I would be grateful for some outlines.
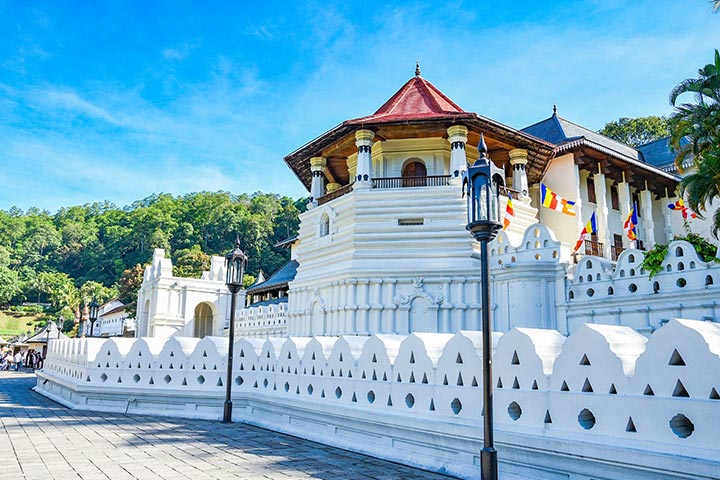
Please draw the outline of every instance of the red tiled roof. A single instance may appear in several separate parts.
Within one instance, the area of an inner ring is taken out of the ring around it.
[[[384,104],[372,115],[344,121],[344,124],[378,123],[411,120],[419,120],[435,118],[450,118],[467,114],[462,109],[428,81],[418,75],[412,78],[407,82]]]

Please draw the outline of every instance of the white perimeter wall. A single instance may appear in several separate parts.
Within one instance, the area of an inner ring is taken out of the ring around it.
[[[528,478],[621,479],[717,478],[720,462],[717,428],[720,423],[720,326],[706,321],[673,320],[648,339],[629,328],[605,325],[584,325],[568,338],[553,330],[521,329],[494,335],[494,367],[496,439],[502,479]],[[481,332],[466,331],[455,334],[380,335],[275,339],[241,339],[236,342],[233,375],[234,419],[376,456],[466,478],[477,478],[482,434],[481,403],[482,395]],[[226,339],[214,337],[201,339],[175,337],[168,339],[79,339],[51,341],[45,369],[38,373],[37,392],[79,409],[220,419],[224,397]]]

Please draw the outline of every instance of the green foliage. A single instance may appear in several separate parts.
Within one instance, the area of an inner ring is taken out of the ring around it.
[[[670,134],[667,121],[664,117],[656,116],[650,116],[646,117],[632,118],[623,117],[618,120],[607,123],[599,132],[599,133],[625,144],[635,147],[666,137]]]
[[[645,252],[642,264],[642,268],[649,272],[649,279],[652,279],[656,275],[662,271],[662,264],[667,254],[668,248],[668,244],[656,244],[651,250]]]
[[[177,275],[200,276],[200,272],[208,268],[210,255],[223,255],[232,248],[235,236],[239,234],[242,247],[249,257],[248,274],[256,274],[260,270],[273,273],[288,260],[289,251],[273,245],[297,232],[299,214],[304,208],[304,200],[263,193],[235,195],[223,191],[191,193],[186,195],[155,194],[121,209],[106,201],[62,208],[56,214],[32,208],[24,212],[16,208],[0,212],[0,268],[5,267],[4,274],[12,277],[13,282],[0,283],[0,291],[5,287],[5,301],[19,304],[23,301],[50,302],[55,310],[67,306],[74,310],[81,298],[88,302],[94,296],[100,301],[116,296],[133,310],[143,273],[143,266],[149,262],[154,248],[164,248],[172,253]]]
[[[210,264],[210,256],[202,251],[200,245],[193,245],[193,247],[177,251],[176,257],[173,263],[173,275],[181,277],[200,278],[203,271],[209,270]]]
[[[715,262],[720,261],[716,256],[717,248],[711,243],[696,233],[690,232],[682,236],[675,236],[675,240],[684,240],[692,244],[701,259],[706,262]],[[649,274],[650,279],[662,271],[662,264],[667,255],[668,249],[668,244],[656,244],[653,248],[645,253],[642,266]]]
[[[675,164],[682,170],[688,159],[692,159],[695,171],[684,178],[680,185],[680,193],[687,196],[688,206],[701,215],[710,205],[714,199],[720,198],[720,52],[715,49],[714,62],[699,70],[697,78],[689,78],[679,83],[670,94],[670,102],[674,107],[679,96],[690,93],[694,96],[694,102],[677,105],[670,119],[671,143],[678,153]],[[713,217],[713,234],[717,239],[720,229],[720,209]]]
[[[0,266],[0,304],[4,304],[10,302],[14,296],[20,292],[21,284],[18,273],[5,266]]]

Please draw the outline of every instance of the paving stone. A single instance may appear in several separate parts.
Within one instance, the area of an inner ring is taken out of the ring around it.
[[[1,476],[5,478],[32,480],[97,480],[210,479],[277,480],[300,479],[343,480],[382,479],[417,479],[440,480],[448,477],[384,461],[243,424],[224,425],[217,422],[70,410],[30,390],[37,382],[31,373],[0,372],[0,445],[13,446],[3,450]]]

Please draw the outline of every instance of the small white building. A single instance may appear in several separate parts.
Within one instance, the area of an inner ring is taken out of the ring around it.
[[[165,249],[154,249],[152,264],[146,267],[138,296],[136,337],[165,337],[178,335],[189,337],[224,336],[229,323],[230,294],[225,284],[225,274],[224,257],[211,256],[211,267],[199,279],[178,277],[173,276],[171,259],[165,257]],[[237,306],[244,305],[244,289],[238,293]]]
[[[112,299],[100,306],[98,312],[98,317],[94,332],[94,336],[106,337],[119,336],[134,336],[135,328],[135,322],[133,318],[129,317],[127,306],[117,299]]]

